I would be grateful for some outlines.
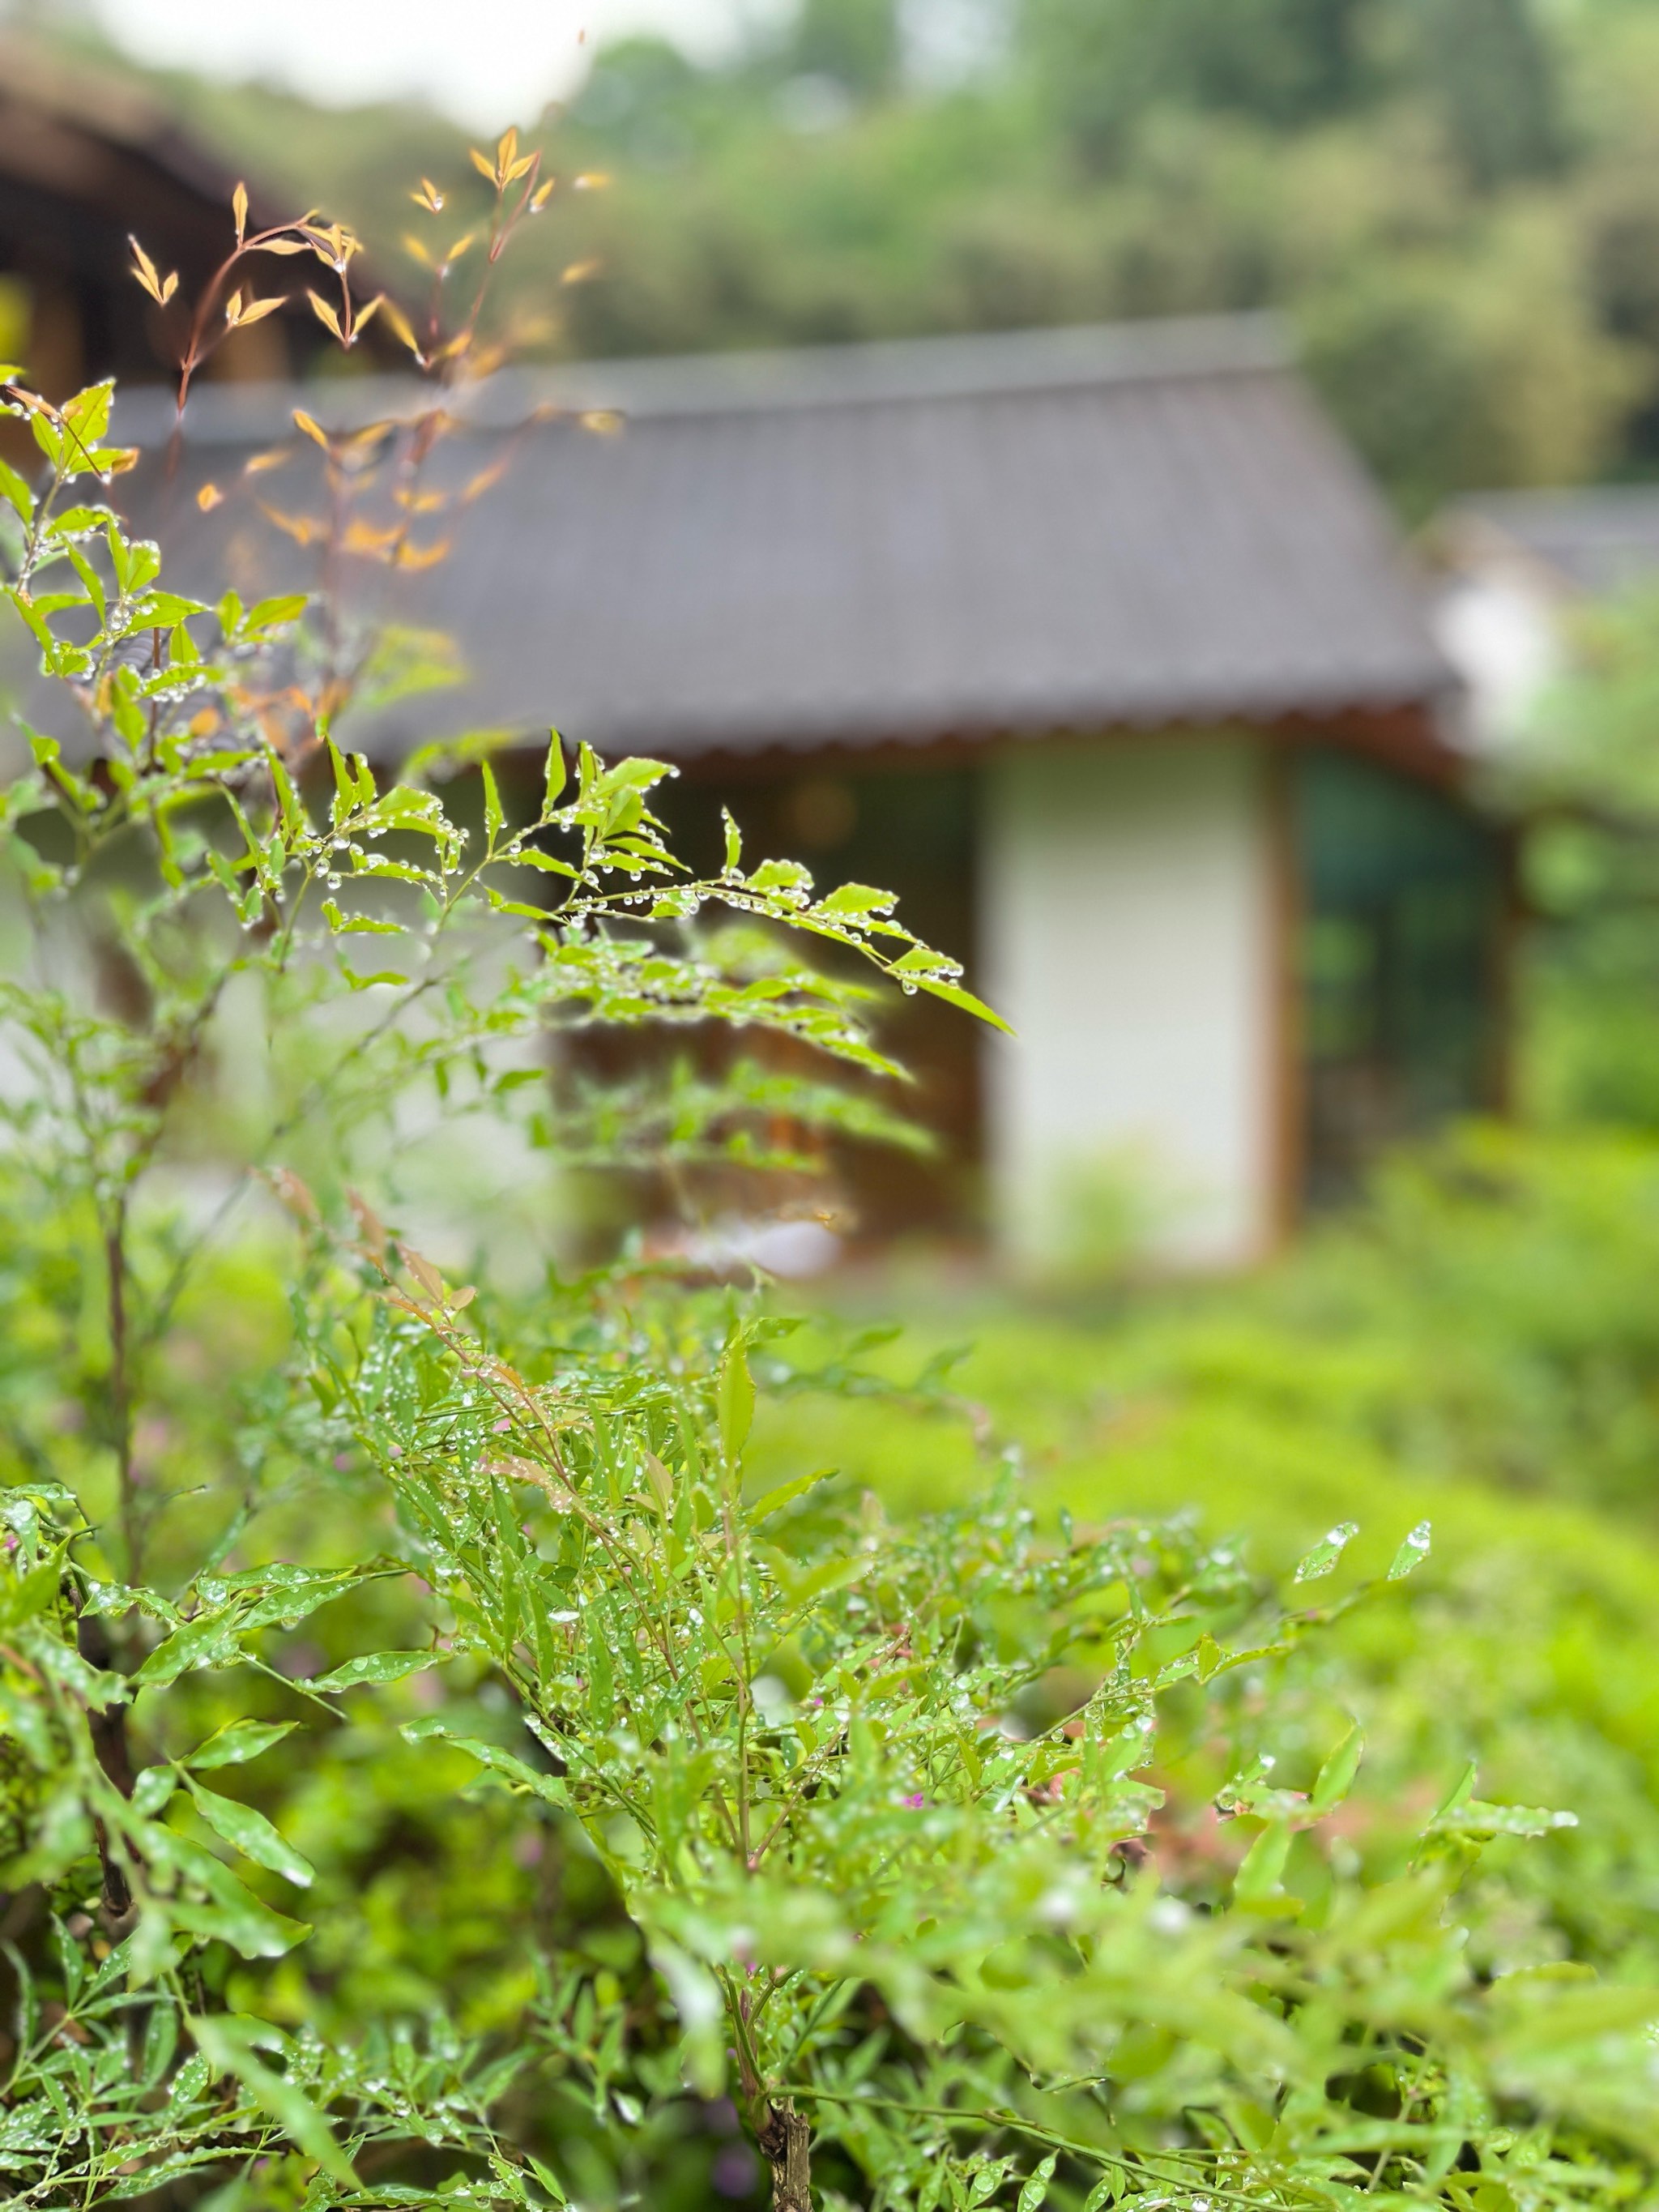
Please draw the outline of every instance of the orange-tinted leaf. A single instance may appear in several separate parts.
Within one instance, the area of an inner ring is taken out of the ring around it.
[[[424,548],[417,548],[406,542],[399,547],[395,558],[395,565],[401,569],[419,572],[435,567],[445,558],[449,550],[450,540],[443,539]]]
[[[250,476],[260,474],[286,465],[293,457],[291,452],[285,447],[268,450],[252,456],[243,465],[243,474]]]
[[[304,547],[321,540],[326,534],[325,524],[313,518],[289,516],[260,501],[260,512],[276,526]]]
[[[401,534],[399,527],[377,528],[361,520],[355,520],[348,525],[342,541],[343,550],[375,556],[385,552],[396,544]]]
[[[579,283],[590,278],[600,270],[602,264],[599,258],[590,258],[568,265],[562,272],[561,283],[567,285]]]
[[[505,473],[507,465],[507,459],[504,457],[475,475],[465,486],[461,495],[462,503],[467,503],[482,495],[499,483]]]
[[[591,172],[578,174],[573,180],[574,188],[579,190],[594,190],[606,188],[611,181],[609,173]]]
[[[241,246],[245,238],[248,210],[248,195],[245,183],[239,181],[234,188],[232,201],[237,244]]]
[[[161,303],[166,305],[178,290],[179,280],[177,271],[170,272],[162,283],[160,296]]]
[[[222,503],[224,496],[222,491],[210,481],[201,486],[196,495],[196,502],[202,512],[210,512]]]
[[[445,204],[445,195],[428,178],[422,177],[420,190],[410,193],[410,199],[433,214],[441,211]]]
[[[315,1224],[320,1220],[319,1208],[308,1187],[300,1176],[289,1169],[278,1167],[267,1171],[265,1178],[281,1203],[292,1213],[302,1220]]]
[[[550,179],[538,187],[529,203],[529,210],[532,214],[538,214],[544,208],[555,188],[555,180]]]
[[[583,412],[578,419],[581,428],[596,434],[610,435],[618,434],[624,426],[624,417],[617,410],[598,410]]]
[[[441,1301],[444,1291],[443,1279],[439,1270],[420,1253],[407,1244],[399,1243],[398,1251],[407,1269],[430,1298]]]
[[[330,451],[330,443],[327,434],[313,417],[302,410],[293,410],[292,418],[296,427],[325,452]]]
[[[469,149],[470,158],[476,169],[493,184],[495,179],[495,168],[494,164],[477,149]]]

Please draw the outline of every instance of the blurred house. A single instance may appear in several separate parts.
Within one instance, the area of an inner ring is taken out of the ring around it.
[[[1490,749],[1517,729],[1542,688],[1564,668],[1566,622],[1574,604],[1615,596],[1636,585],[1659,580],[1659,487],[1636,485],[1471,495],[1450,506],[1434,525],[1430,544],[1443,579],[1433,619],[1440,643],[1465,684],[1468,731],[1477,746]]]
[[[1022,1258],[1063,1253],[1115,1188],[1133,1188],[1164,1254],[1189,1264],[1239,1264],[1270,1247],[1309,1200],[1343,1189],[1383,1141],[1500,1097],[1505,887],[1503,845],[1462,795],[1463,763],[1443,724],[1453,676],[1429,629],[1422,591],[1379,500],[1308,393],[1269,323],[1238,319],[883,344],[791,355],[588,364],[490,386],[451,462],[459,480],[495,457],[508,462],[497,490],[456,518],[453,556],[411,609],[458,633],[474,672],[447,726],[562,730],[605,751],[647,750],[683,765],[690,824],[726,799],[757,849],[792,852],[826,875],[891,885],[921,933],[958,956],[1018,1034],[1003,1040],[922,1000],[901,1006],[898,1045],[920,1071],[921,1107],[950,1138],[951,1168],[931,1182],[908,1164],[864,1172],[866,1225],[982,1219]],[[278,431],[288,398],[227,388],[192,404],[192,468],[230,483],[237,456]],[[206,525],[220,558],[244,531],[228,500]],[[588,435],[580,416],[621,410],[621,434]],[[569,411],[506,444],[534,404]],[[384,727],[389,750],[422,732],[410,718]],[[340,396],[362,409],[386,404],[386,390]]]
[[[168,378],[179,356],[188,313],[234,244],[230,199],[237,178],[179,131],[164,111],[133,86],[17,35],[0,37],[0,359],[22,363],[46,396],[61,399],[86,383],[112,374],[128,383]],[[205,373],[218,378],[274,380],[301,373],[328,355],[331,343],[304,301],[305,263],[264,258],[258,267],[258,290],[293,295],[294,306],[224,337]],[[162,271],[179,273],[179,293],[163,311],[134,282],[130,234],[137,235]],[[252,218],[254,228],[295,211],[263,204],[255,183]],[[374,353],[381,340],[371,331],[365,349]]]

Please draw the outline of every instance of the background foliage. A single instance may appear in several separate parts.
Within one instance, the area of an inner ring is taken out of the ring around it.
[[[781,343],[1271,306],[1287,307],[1336,413],[1412,516],[1461,487],[1650,472],[1659,453],[1659,21],[1643,0],[805,0],[709,66],[646,38],[610,48],[557,131],[557,166],[613,176],[603,204],[556,207],[501,295],[521,336],[543,350],[578,355]],[[316,194],[384,240],[404,229],[403,177],[453,168],[465,152],[451,127],[428,113],[389,106],[335,118],[282,96],[169,78],[159,88],[197,131],[279,185]]]

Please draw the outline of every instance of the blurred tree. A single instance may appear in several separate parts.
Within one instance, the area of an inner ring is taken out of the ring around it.
[[[1563,148],[1555,58],[1532,0],[1420,0],[1426,77],[1443,105],[1447,130],[1456,155],[1477,187],[1487,191],[1517,179],[1543,174],[1559,163]]]
[[[1368,79],[1361,21],[1373,10],[1373,0],[1026,0],[1023,27],[1043,95],[1079,157],[1097,167],[1117,157],[1140,117],[1161,105],[1234,111],[1284,126],[1330,115],[1350,105]]]
[[[868,101],[890,94],[898,86],[902,53],[899,12],[895,0],[803,0],[782,50],[785,64],[798,76],[824,78],[854,99]]]

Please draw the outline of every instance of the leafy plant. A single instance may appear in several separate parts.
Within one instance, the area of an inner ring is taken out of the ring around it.
[[[390,650],[329,592],[205,605],[162,585],[159,553],[108,507],[110,387],[52,407],[8,373],[45,467],[0,476],[16,529],[7,590],[54,695],[0,804],[17,913],[3,996],[9,1350],[0,1378],[6,1541],[0,1560],[0,1804],[14,2006],[0,2158],[20,2205],[212,2200],[216,2206],[664,2203],[753,2194],[757,2148],[777,2207],[1294,2203],[1352,2198],[1500,2207],[1629,2194],[1653,2154],[1650,1992],[1471,1964],[1469,1869],[1491,1839],[1548,1831],[1563,1815],[1478,1802],[1473,1776],[1402,1820],[1352,1813],[1363,1744],[1339,1701],[1295,1688],[1308,1639],[1367,1593],[1309,1603],[1352,1533],[1340,1526],[1304,1559],[1288,1603],[1182,1522],[1039,1531],[1012,1455],[970,1506],[897,1526],[852,1481],[806,1466],[756,1496],[747,1455],[757,1391],[868,1392],[858,1356],[790,1365],[787,1329],[757,1294],[695,1279],[634,1244],[594,1272],[523,1285],[457,1278],[380,1218],[413,1116],[443,1117],[526,1158],[807,1162],[769,1127],[871,1117],[776,1070],[608,1093],[547,1068],[548,1041],[586,1027],[706,1024],[782,1037],[880,1073],[860,992],[791,956],[805,937],[978,1015],[986,1012],[869,886],[823,895],[793,863],[746,866],[734,832],[715,876],[682,872],[650,804],[666,768],[550,746],[528,820],[476,735],[431,750],[391,782],[349,740]],[[411,418],[340,436],[304,416],[334,495],[313,535],[328,556],[413,566],[442,388]],[[365,2004],[337,1995],[384,1855],[349,1834],[376,1790],[402,1796],[457,1920]],[[1158,1835],[1173,1770],[1202,1777],[1209,1842],[1185,1861]],[[539,187],[512,140],[489,160],[503,242]],[[344,237],[308,218],[275,234],[349,281]],[[449,337],[410,344],[440,380],[476,356],[473,307]],[[1427,1528],[1407,1534],[1376,1601],[1424,1555]],[[1280,1773],[1274,1731],[1293,1711],[1297,1748]]]

